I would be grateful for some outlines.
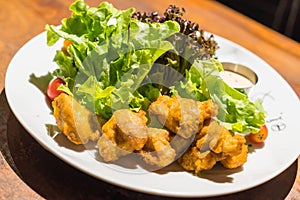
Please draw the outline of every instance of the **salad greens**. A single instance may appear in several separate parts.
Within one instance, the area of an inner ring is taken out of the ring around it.
[[[122,108],[128,108],[135,111],[142,109],[147,110],[149,104],[162,94],[173,95],[179,95],[183,97],[192,98],[202,101],[212,99],[219,105],[219,114],[216,119],[230,130],[244,133],[257,132],[264,123],[265,114],[260,101],[251,102],[246,94],[240,92],[226,85],[217,73],[223,70],[222,65],[210,55],[203,59],[203,54],[198,58],[193,55],[193,60],[188,59],[189,65],[180,65],[180,70],[175,69],[177,57],[185,58],[189,51],[182,55],[178,51],[178,43],[174,45],[174,40],[169,40],[176,35],[183,34],[180,25],[176,20],[166,20],[158,22],[145,22],[132,17],[135,12],[134,8],[123,10],[116,9],[113,5],[106,2],[101,3],[98,7],[90,7],[81,0],[77,0],[70,7],[72,14],[70,18],[63,19],[61,27],[46,25],[47,35],[47,45],[53,45],[61,39],[70,41],[71,45],[67,46],[67,53],[62,50],[57,50],[54,60],[59,68],[52,73],[52,75],[63,79],[67,84],[58,88],[71,95],[88,108],[103,118],[109,119],[113,111]],[[160,89],[162,85],[168,88],[167,94]],[[168,60],[167,64],[161,60]]]
[[[179,96],[190,98],[192,93],[195,98],[201,101],[211,99],[218,104],[219,110],[217,118],[218,121],[229,130],[246,134],[249,133],[254,133],[258,132],[261,126],[265,123],[264,119],[266,114],[262,106],[261,100],[257,100],[256,102],[251,102],[248,98],[247,94],[230,87],[220,77],[217,72],[223,70],[221,63],[214,59],[207,61],[195,61],[191,68],[187,72],[185,77],[187,81],[184,83],[182,82],[174,87],[176,92],[179,92]]]

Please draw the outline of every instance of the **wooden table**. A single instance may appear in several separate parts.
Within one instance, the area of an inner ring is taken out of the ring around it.
[[[165,199],[162,197],[147,195],[123,189],[100,181],[80,172],[61,161],[45,150],[38,144],[31,137],[22,127],[15,118],[8,107],[5,96],[4,77],[9,62],[20,47],[37,34],[43,31],[45,24],[60,24],[60,20],[64,17],[68,17],[70,13],[68,7],[72,0],[12,0],[6,1],[0,0],[0,89],[1,93],[0,100],[1,104],[0,115],[0,199],[95,199]],[[200,24],[201,28],[231,40],[243,46],[258,55],[278,71],[288,82],[300,97],[300,44],[295,42],[244,16],[214,1],[204,0],[176,0],[176,5],[184,8],[188,11],[185,17]],[[216,199],[265,199],[300,199],[300,174],[299,161],[295,161],[293,165],[277,177],[266,183],[249,190]],[[175,2],[170,0],[131,0],[126,1],[110,0],[116,7],[123,9],[132,6],[141,11],[157,11],[161,12],[170,4]],[[85,0],[89,5],[94,6],[98,5],[100,1],[92,0]]]

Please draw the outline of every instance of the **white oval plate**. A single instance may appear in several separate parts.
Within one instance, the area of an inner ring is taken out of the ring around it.
[[[97,150],[95,146],[90,146],[86,149],[72,146],[61,134],[54,138],[49,135],[47,129],[47,125],[55,125],[55,121],[50,109],[45,100],[45,96],[36,86],[29,82],[30,75],[41,76],[51,72],[56,68],[56,64],[52,61],[56,50],[61,48],[62,42],[50,47],[46,46],[46,34],[44,31],[24,45],[13,58],[8,68],[5,81],[6,93],[9,104],[14,114],[27,131],[46,149],[67,163],[84,172],[99,179],[131,190],[158,195],[178,197],[202,197],[217,196],[236,192],[248,189],[268,181],[288,168],[298,158],[300,146],[299,121],[294,115],[300,113],[300,105],[298,97],[284,79],[266,63],[255,55],[238,45],[220,37],[215,36],[220,48],[217,53],[219,61],[230,61],[246,65],[258,74],[258,83],[252,90],[250,94],[251,99],[262,98],[264,106],[268,113],[267,124],[269,131],[269,136],[263,148],[256,149],[249,155],[247,163],[243,167],[233,170],[225,169],[218,165],[212,170],[205,172],[199,177],[184,171],[175,165],[170,166],[157,172],[147,172],[137,166],[125,167],[121,165],[103,163],[97,159]]]

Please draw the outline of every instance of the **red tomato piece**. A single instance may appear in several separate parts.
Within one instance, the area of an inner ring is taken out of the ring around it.
[[[257,143],[255,144],[262,143],[266,140],[266,139],[268,135],[268,129],[266,125],[263,125],[260,130],[256,133],[253,133],[252,135],[252,133],[248,135],[248,138],[251,143]]]
[[[60,90],[58,90],[58,87],[61,85],[66,83],[60,78],[56,78],[51,81],[50,82],[48,85],[47,92],[47,96],[52,100],[53,100],[58,96],[60,96],[58,95],[64,92]]]

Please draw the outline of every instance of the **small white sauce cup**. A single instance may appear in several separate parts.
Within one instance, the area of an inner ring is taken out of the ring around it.
[[[237,89],[242,89],[248,94],[249,94],[251,89],[255,86],[258,80],[258,78],[255,72],[249,68],[243,65],[235,63],[227,62],[222,62],[223,67],[224,71],[220,73],[221,78],[230,86]]]

